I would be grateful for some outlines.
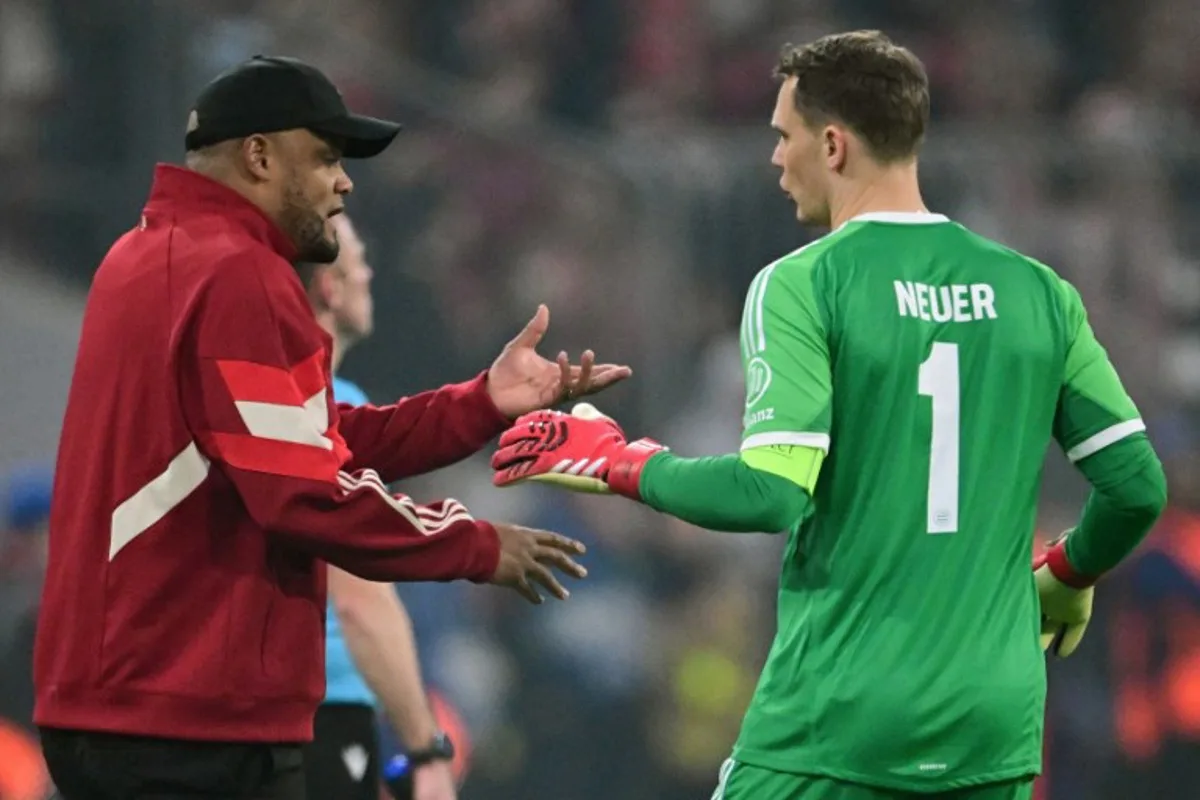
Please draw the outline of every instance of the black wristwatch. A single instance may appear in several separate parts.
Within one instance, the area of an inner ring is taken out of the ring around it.
[[[408,753],[407,758],[411,767],[415,768],[431,762],[440,760],[449,761],[453,759],[455,754],[455,749],[452,741],[446,733],[439,731],[435,735],[429,745],[424,748]]]

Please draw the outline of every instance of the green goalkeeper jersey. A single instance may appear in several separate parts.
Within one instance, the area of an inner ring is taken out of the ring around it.
[[[1031,572],[1036,506],[1044,460],[1052,438],[1076,461],[1143,429],[1138,413],[1090,328],[1078,293],[1050,269],[938,215],[886,213],[862,216],[765,268],[752,283],[745,306],[740,338],[747,385],[743,448],[808,446],[828,451],[816,485],[812,514],[789,535],[781,571],[776,636],[735,748],[734,759],[767,768],[929,793],[1040,772],[1045,691],[1044,657],[1039,646],[1039,603]]]

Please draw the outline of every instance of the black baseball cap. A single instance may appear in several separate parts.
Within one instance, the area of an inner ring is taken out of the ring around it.
[[[370,158],[382,152],[401,130],[401,124],[349,112],[337,87],[318,69],[295,58],[259,55],[232,67],[214,78],[200,93],[189,117],[185,142],[188,151],[248,135],[303,128],[340,141],[346,158]]]

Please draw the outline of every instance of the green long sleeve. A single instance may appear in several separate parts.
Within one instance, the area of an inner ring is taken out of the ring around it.
[[[800,486],[785,478],[750,467],[736,454],[701,458],[683,458],[665,452],[654,456],[644,467],[639,488],[645,505],[706,529],[733,532],[777,532],[787,530],[810,514],[812,506],[809,496]]]
[[[1076,530],[1066,540],[1067,559],[1081,574],[1097,576],[1113,568],[1137,546],[1153,526],[1165,507],[1167,488],[1162,466],[1153,448],[1144,434],[1137,434],[1112,445],[1081,461],[1078,466],[1093,487]]]

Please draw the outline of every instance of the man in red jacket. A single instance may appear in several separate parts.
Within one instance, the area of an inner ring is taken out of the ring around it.
[[[89,295],[59,451],[50,526],[49,561],[35,650],[36,720],[53,779],[66,800],[187,797],[303,798],[300,743],[311,738],[314,713],[323,693],[324,560],[362,577],[384,581],[472,580],[509,586],[540,603],[534,582],[565,598],[549,565],[581,578],[585,571],[569,557],[583,546],[554,534],[477,520],[454,499],[423,506],[384,488],[392,481],[447,465],[475,452],[521,413],[601,388],[629,374],[622,366],[545,361],[534,349],[548,321],[544,307],[485,374],[383,407],[337,406],[330,390],[331,339],[316,322],[293,263],[333,261],[339,246],[331,223],[353,186],[340,160],[375,156],[393,140],[399,125],[349,113],[334,85],[316,69],[290,59],[257,57],[218,76],[199,96],[187,128],[188,169],[160,165],[139,224],[116,243],[98,269]]]

